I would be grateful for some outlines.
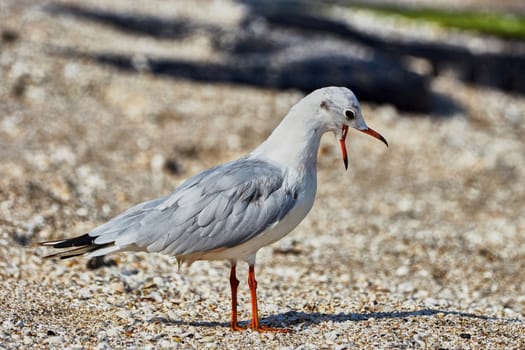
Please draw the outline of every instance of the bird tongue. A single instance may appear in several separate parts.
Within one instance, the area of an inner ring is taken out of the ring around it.
[[[348,130],[348,126],[347,125],[343,125],[342,128],[342,135],[340,139],[339,139],[342,155],[343,160],[346,171],[348,168],[348,160],[346,146],[345,141],[347,134]]]

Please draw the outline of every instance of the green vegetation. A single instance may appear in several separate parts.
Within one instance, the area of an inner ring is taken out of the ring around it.
[[[507,38],[520,39],[525,39],[525,15],[517,15],[505,13],[479,11],[475,10],[456,10],[425,8],[411,8],[384,6],[377,6],[364,4],[352,5],[350,6],[382,15],[386,15],[390,16],[394,15],[415,20],[433,22],[443,26],[475,31]]]

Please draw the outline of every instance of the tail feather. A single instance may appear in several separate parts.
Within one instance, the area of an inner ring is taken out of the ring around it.
[[[88,233],[80,236],[68,239],[49,241],[39,243],[39,245],[44,246],[49,246],[57,249],[70,248],[75,248],[44,256],[45,259],[56,258],[64,259],[77,256],[96,251],[103,248],[106,248],[114,244],[113,242],[104,244],[95,244],[94,241],[96,237],[91,237]]]

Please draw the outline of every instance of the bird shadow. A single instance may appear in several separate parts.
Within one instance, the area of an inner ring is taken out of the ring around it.
[[[523,321],[519,319],[509,319],[450,310],[430,309],[419,309],[421,310],[407,311],[379,312],[357,313],[340,313],[334,314],[314,312],[290,311],[261,318],[261,324],[268,326],[291,328],[300,325],[304,328],[326,322],[340,323],[350,321],[357,322],[366,321],[372,319],[403,319],[417,317],[427,317],[439,315],[452,316],[483,320],[498,320],[522,323]],[[209,321],[196,321],[174,320],[158,317],[154,317],[149,321],[172,325],[181,325],[211,328],[226,327],[230,326],[229,322]],[[240,326],[245,326],[248,322],[240,322]]]

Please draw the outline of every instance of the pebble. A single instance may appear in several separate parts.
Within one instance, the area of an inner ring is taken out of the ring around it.
[[[402,283],[397,286],[398,291],[402,293],[409,293],[413,291],[415,287],[411,281],[407,281]]]
[[[88,289],[81,289],[78,293],[79,298],[84,300],[89,299],[93,296],[92,292]]]
[[[47,340],[50,345],[58,345],[63,343],[64,342],[64,338],[61,336],[50,336],[52,337],[48,337]]]
[[[98,344],[97,344],[95,348],[97,350],[107,350],[111,349],[111,346],[106,342],[102,342]]]
[[[160,348],[165,349],[171,349],[176,348],[180,345],[178,343],[174,342],[164,339],[165,340],[161,340],[159,343]]]
[[[73,344],[65,348],[67,350],[83,350],[84,348],[84,346],[80,344]]]
[[[127,310],[120,310],[116,312],[115,315],[123,319],[131,319],[133,316],[131,311]]]
[[[121,329],[117,327],[111,327],[106,329],[106,335],[109,337],[120,337]]]
[[[27,346],[33,344],[35,341],[36,340],[29,336],[24,336],[23,339],[23,344]]]

